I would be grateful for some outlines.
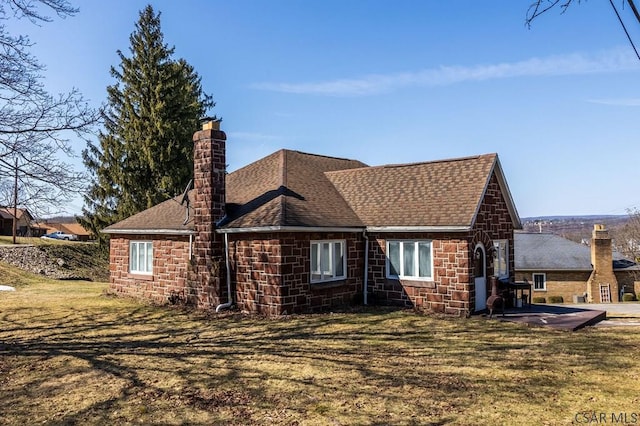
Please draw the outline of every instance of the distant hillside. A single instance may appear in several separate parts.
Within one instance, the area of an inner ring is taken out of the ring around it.
[[[614,235],[616,230],[626,224],[629,219],[629,215],[585,215],[583,216],[545,216],[521,218],[523,226],[523,230],[529,232],[541,232],[552,233],[577,242],[581,242],[584,239],[590,240],[594,224],[604,224]]]

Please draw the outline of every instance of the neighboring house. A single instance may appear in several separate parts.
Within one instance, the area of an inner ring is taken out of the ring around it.
[[[488,275],[513,278],[513,231],[522,226],[496,154],[430,162],[370,167],[359,161],[281,150],[227,175],[226,170],[225,135],[213,121],[194,135],[194,188],[185,196],[171,199],[104,229],[110,236],[110,290],[115,293],[154,300],[161,303],[186,302],[203,308],[228,307],[231,302],[243,311],[275,315],[324,310],[334,306],[355,303],[397,304],[461,316],[486,309]]]
[[[595,303],[619,302],[623,292],[634,293],[640,292],[640,282],[637,281],[640,276],[640,267],[633,262],[625,259],[619,254],[612,251],[612,243],[607,230],[601,225],[595,225],[590,246],[574,242],[553,234],[515,232],[515,277],[517,281],[526,281],[531,284],[533,297],[561,296],[565,302],[572,302],[583,295],[587,302]]]
[[[38,236],[38,229],[30,212],[25,208],[18,208],[16,213],[17,223],[17,236]],[[13,235],[13,227],[14,209],[11,207],[0,207],[0,231],[1,235]]]
[[[46,228],[46,234],[52,233],[58,231],[60,231],[66,234],[72,234],[77,236],[79,241],[86,241],[90,240],[90,233],[83,227],[78,223],[68,223],[48,222],[44,225]]]

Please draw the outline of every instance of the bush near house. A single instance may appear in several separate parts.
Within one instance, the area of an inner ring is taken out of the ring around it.
[[[535,303],[546,303],[546,301],[545,297],[541,297],[537,296],[539,297],[533,297],[532,302]]]
[[[635,301],[636,299],[635,295],[632,293],[624,293],[623,296],[622,301],[624,302],[628,302]]]
[[[549,296],[548,301],[549,299],[549,303],[564,303],[563,297],[561,296]]]

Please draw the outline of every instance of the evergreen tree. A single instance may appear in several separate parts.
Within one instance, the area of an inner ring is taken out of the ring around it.
[[[200,119],[215,105],[211,97],[202,91],[201,78],[184,59],[173,60],[174,47],[169,48],[164,42],[160,24],[160,13],[156,14],[149,4],[141,13],[130,39],[130,58],[118,51],[121,62],[119,68],[111,67],[111,73],[117,83],[108,87],[108,104],[104,111],[104,130],[99,135],[99,146],[90,142],[83,154],[84,163],[92,175],[92,182],[85,198],[84,217],[79,221],[97,236],[103,228],[182,192],[193,175],[193,150],[192,135],[198,128]]]

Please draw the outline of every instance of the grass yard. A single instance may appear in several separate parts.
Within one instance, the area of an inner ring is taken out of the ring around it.
[[[640,411],[640,328],[625,327],[588,329],[573,333],[480,319],[445,319],[402,311],[374,309],[357,312],[268,319],[233,314],[215,315],[169,308],[159,308],[103,295],[106,284],[47,280],[0,265],[1,284],[15,285],[17,292],[0,292],[0,425],[50,424],[89,425],[96,424],[379,425],[556,425],[589,423],[594,415],[607,417],[605,424],[631,422]]]

